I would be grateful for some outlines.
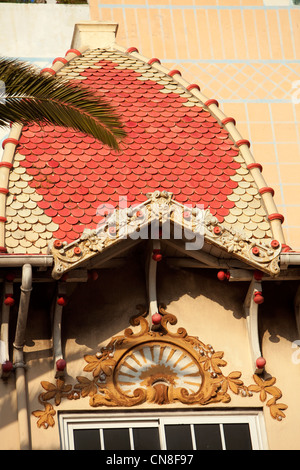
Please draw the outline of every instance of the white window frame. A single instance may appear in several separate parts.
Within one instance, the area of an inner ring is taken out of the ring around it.
[[[129,411],[126,413],[87,413],[81,412],[75,413],[61,412],[59,415],[59,422],[61,445],[61,450],[74,450],[74,429],[99,429],[99,438],[103,449],[103,433],[102,429],[113,428],[128,428],[131,445],[133,447],[132,429],[136,427],[157,427],[159,431],[161,450],[165,450],[166,448],[164,425],[171,424],[187,424],[191,425],[193,447],[195,447],[195,439],[193,435],[193,424],[219,424],[223,450],[225,450],[225,442],[223,428],[223,424],[230,423],[248,423],[249,427],[253,450],[264,450],[268,449],[265,425],[262,411],[251,411],[203,412],[202,410],[192,411],[184,409],[180,411],[175,409],[172,413],[166,412],[159,412],[154,410],[150,412],[136,413]]]

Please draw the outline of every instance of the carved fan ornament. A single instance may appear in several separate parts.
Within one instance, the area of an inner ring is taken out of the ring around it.
[[[86,362],[83,371],[90,373],[90,376],[78,376],[76,385],[66,384],[64,378],[58,378],[55,383],[41,382],[44,391],[39,396],[39,402],[44,406],[44,410],[33,411],[33,415],[38,418],[37,426],[47,428],[55,424],[54,416],[56,412],[50,400],[54,401],[55,406],[59,406],[63,397],[71,400],[89,397],[89,406],[94,407],[129,407],[141,405],[146,402],[161,405],[180,403],[184,405],[202,406],[217,403],[227,403],[231,401],[230,393],[250,398],[254,393],[259,393],[260,400],[268,405],[272,417],[280,422],[286,416],[283,412],[288,406],[277,402],[282,396],[281,390],[274,386],[276,379],[272,377],[266,380],[254,375],[254,384],[246,386],[241,379],[241,372],[233,371],[227,376],[223,375],[221,368],[228,365],[223,358],[224,352],[215,351],[211,345],[205,345],[197,337],[189,336],[184,328],[178,328],[176,333],[169,331],[168,324],[174,325],[178,322],[175,316],[168,313],[161,306],[160,311],[162,318],[159,327],[150,327],[144,312],[131,318],[130,325],[141,328],[136,332],[127,327],[123,335],[113,337],[107,346],[94,355],[83,356]]]

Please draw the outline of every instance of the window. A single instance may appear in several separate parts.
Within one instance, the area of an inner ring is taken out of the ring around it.
[[[138,415],[129,412],[125,415],[109,414],[60,414],[60,420],[62,450],[182,450],[259,450],[265,448],[260,413],[230,414],[205,414],[199,411],[191,413],[184,410],[180,415],[175,411],[171,414],[163,413],[158,416],[154,416],[146,412]]]

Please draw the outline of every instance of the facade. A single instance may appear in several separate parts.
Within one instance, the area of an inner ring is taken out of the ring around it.
[[[286,243],[299,251],[300,227],[299,140],[299,81],[300,7],[292,0],[135,0],[101,2],[90,0],[89,5],[55,4],[53,0],[48,0],[46,4],[0,3],[0,48],[2,56],[19,57],[42,68],[49,67],[54,59],[69,49],[75,23],[91,20],[118,23],[118,43],[127,48],[134,46],[146,57],[157,57],[169,70],[178,69],[187,82],[199,84],[205,96],[217,98],[221,108],[227,116],[234,116],[239,133],[251,142],[251,151],[262,166],[265,179],[274,190],[274,198],[279,211],[285,218],[283,227]]]
[[[4,150],[0,169],[1,185],[0,243],[3,280],[3,299],[1,323],[2,368],[1,393],[1,445],[3,449],[160,449],[299,449],[298,424],[299,420],[298,389],[299,254],[287,241],[283,226],[284,219],[275,202],[274,191],[264,179],[261,165],[252,154],[250,141],[238,132],[235,117],[224,114],[216,99],[206,96],[197,84],[187,81],[179,70],[166,68],[157,57],[144,57],[135,47],[127,48],[117,44],[117,23],[93,21],[77,23],[70,49],[41,72],[63,76],[105,95],[116,107],[123,118],[128,135],[122,144],[120,152],[112,151],[91,138],[63,128],[12,125],[9,136],[3,143]]]

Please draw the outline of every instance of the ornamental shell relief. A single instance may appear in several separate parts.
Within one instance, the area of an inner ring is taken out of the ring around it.
[[[147,319],[147,312],[137,314],[129,320],[132,327],[139,327],[139,331],[128,327],[121,336],[113,336],[108,344],[95,354],[84,356],[85,364],[83,370],[90,376],[78,376],[75,385],[66,384],[63,376],[57,378],[55,383],[43,381],[41,384],[44,390],[39,396],[39,402],[44,406],[44,410],[37,410],[32,413],[38,420],[36,426],[46,428],[55,425],[55,411],[54,406],[58,407],[63,399],[89,399],[90,407],[130,407],[150,403],[157,406],[178,403],[183,405],[204,406],[217,403],[230,403],[232,393],[249,399],[254,393],[258,393],[261,401],[266,403],[273,418],[280,421],[285,417],[284,411],[288,406],[278,402],[282,395],[281,391],[275,385],[276,379],[272,377],[265,380],[257,375],[253,376],[254,384],[246,386],[241,378],[242,373],[238,371],[230,372],[226,377],[221,370],[227,365],[222,351],[215,351],[212,345],[202,343],[197,337],[189,336],[186,330],[181,327],[174,333],[167,326],[177,324],[177,318],[160,306],[161,322],[159,326],[151,326]]]

